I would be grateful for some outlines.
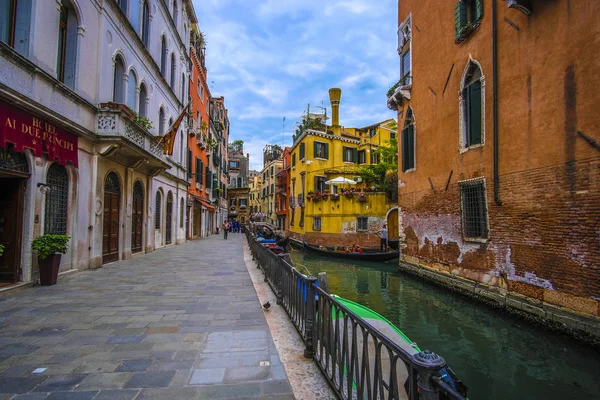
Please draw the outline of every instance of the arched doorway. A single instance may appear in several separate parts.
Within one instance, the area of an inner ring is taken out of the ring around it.
[[[106,176],[104,191],[104,205],[103,228],[103,249],[102,262],[105,263],[116,261],[119,259],[119,252],[118,248],[119,240],[119,213],[120,195],[121,191],[119,179],[116,173],[112,172]]]
[[[172,224],[173,202],[173,196],[171,191],[169,191],[167,196],[166,211],[166,243],[167,245],[172,243]]]
[[[16,152],[10,147],[0,149],[0,243],[4,245],[4,251],[0,258],[0,282],[15,282],[20,279],[22,231],[23,225],[23,209],[25,189],[25,182],[30,177],[28,163],[24,155]]]
[[[391,248],[397,249],[399,244],[399,236],[398,213],[398,207],[396,207],[389,211],[387,216],[388,234],[388,238],[389,244]]]
[[[143,186],[138,179],[134,184],[133,193],[132,216],[132,236],[131,249],[132,253],[136,253],[142,250],[143,215],[144,195]]]

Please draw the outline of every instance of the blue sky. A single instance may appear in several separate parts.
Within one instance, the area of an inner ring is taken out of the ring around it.
[[[343,90],[340,111],[340,124],[346,126],[364,126],[396,116],[386,106],[386,91],[399,77],[399,59],[396,51],[397,41],[397,0],[193,0],[200,27],[207,39],[207,64],[209,85],[213,96],[224,96],[231,124],[230,140],[243,139],[245,151],[250,153],[251,168],[260,170],[262,166],[262,149],[267,144],[290,145],[292,132],[307,106],[327,106],[330,115],[328,92],[329,87],[339,87]],[[286,117],[284,131],[282,119]]]

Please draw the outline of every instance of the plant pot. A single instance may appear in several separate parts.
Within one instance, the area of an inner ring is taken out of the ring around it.
[[[38,263],[39,267],[40,283],[43,286],[50,286],[56,284],[60,265],[61,254],[54,254],[45,259],[39,259]]]

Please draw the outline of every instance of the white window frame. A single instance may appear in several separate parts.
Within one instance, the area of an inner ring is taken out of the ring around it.
[[[402,55],[406,53],[406,51],[410,51],[410,70],[408,74],[412,74],[413,69],[413,65],[412,61],[413,57],[412,46],[412,13],[409,13],[408,17],[399,25],[397,33],[398,37],[398,45],[397,49],[400,59],[400,79],[404,78],[407,74],[405,74],[403,70]],[[401,86],[412,86],[412,78],[410,78]],[[408,45],[407,49],[404,48]]]
[[[470,56],[461,77],[461,86],[458,93],[459,101],[459,153],[461,154],[473,149],[484,146],[485,142],[485,76],[481,64]],[[463,91],[465,88],[465,80],[472,62],[474,64],[481,70],[481,76],[479,80],[481,84],[481,143],[467,147],[467,127],[465,123],[466,106],[466,102],[463,95]]]

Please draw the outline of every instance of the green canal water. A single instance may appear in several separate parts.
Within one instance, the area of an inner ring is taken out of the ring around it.
[[[423,349],[429,349],[441,355],[469,388],[469,398],[473,400],[492,399],[600,399],[600,353],[573,340],[532,325],[512,316],[398,271],[397,260],[381,263],[359,262],[322,257],[295,250],[290,255],[300,271],[304,265],[314,276],[319,272],[327,272],[331,293],[367,306],[384,316],[396,325]]]

